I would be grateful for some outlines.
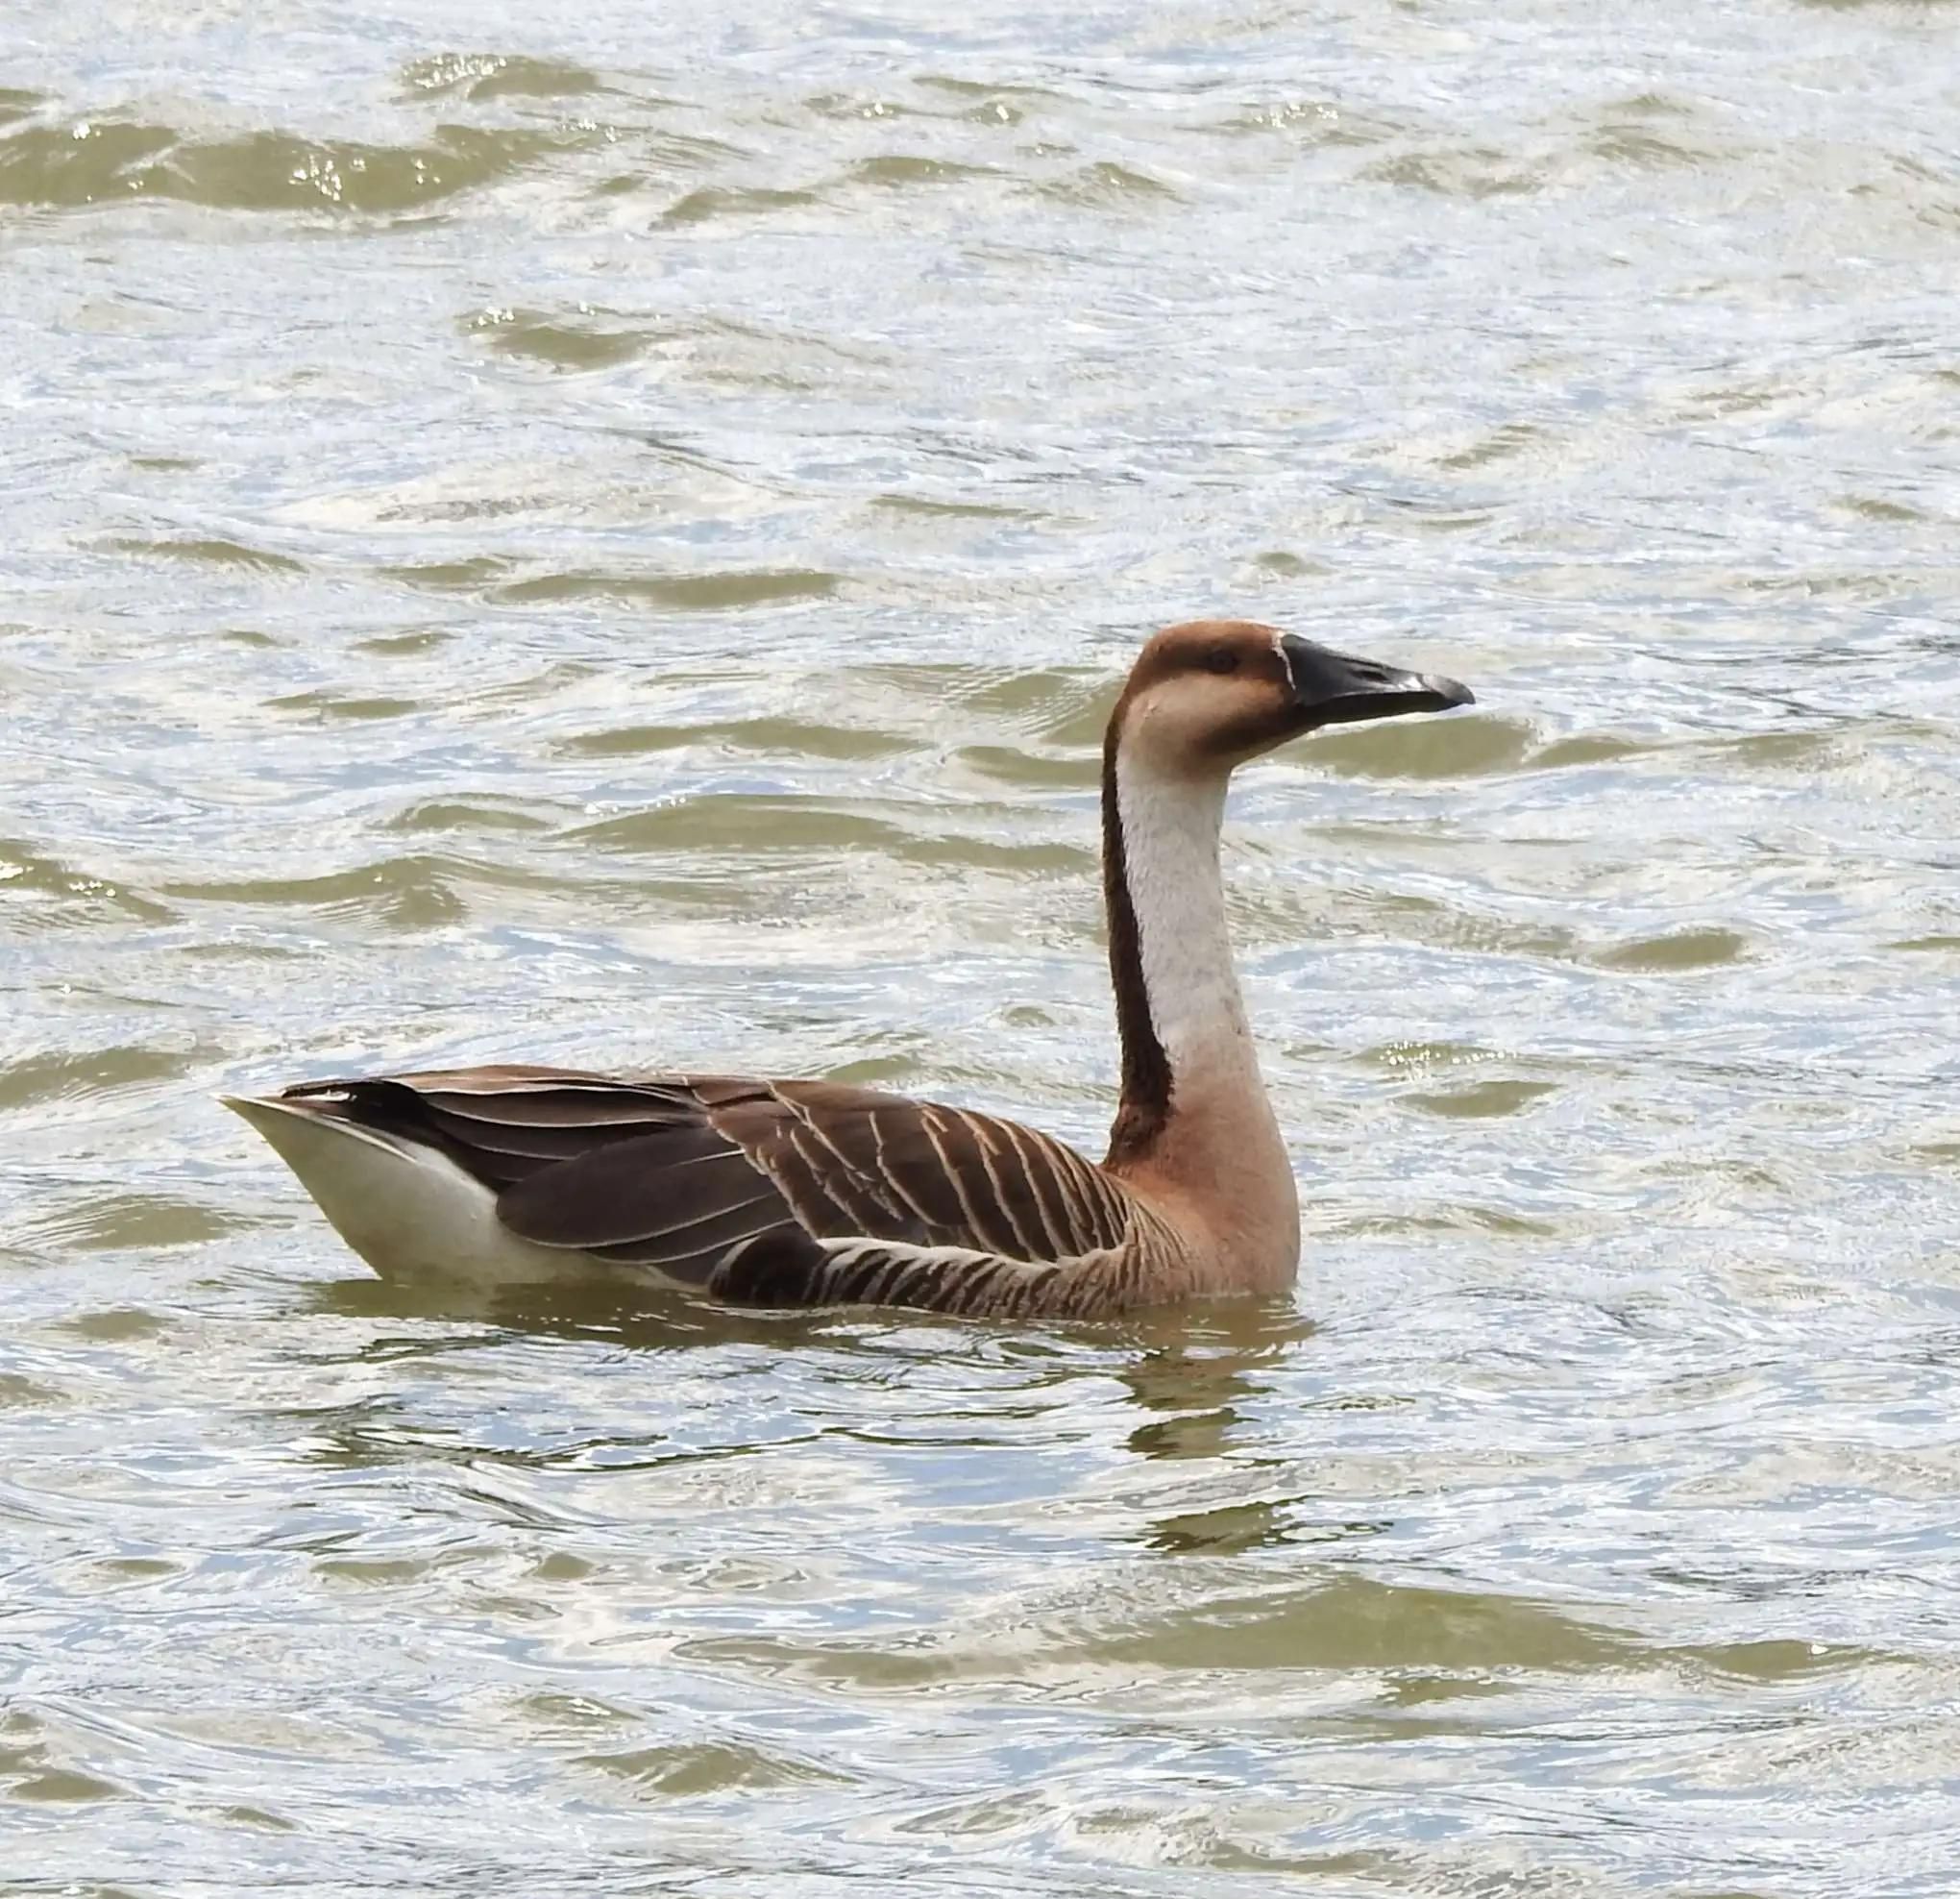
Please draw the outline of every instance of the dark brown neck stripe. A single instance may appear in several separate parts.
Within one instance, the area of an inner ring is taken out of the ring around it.
[[[1152,1018],[1141,960],[1139,926],[1128,876],[1127,851],[1118,799],[1116,762],[1121,720],[1119,709],[1105,737],[1102,780],[1103,861],[1109,954],[1121,1052],[1121,1094],[1106,1165],[1137,1159],[1152,1147],[1169,1120],[1173,1084],[1170,1065]]]

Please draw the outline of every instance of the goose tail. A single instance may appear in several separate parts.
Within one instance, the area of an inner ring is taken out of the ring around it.
[[[334,1097],[221,1095],[218,1099],[258,1132],[283,1160],[344,1241],[384,1279],[451,1278],[477,1283],[537,1283],[563,1276],[577,1258],[524,1241],[497,1219],[495,1195],[435,1147],[399,1132],[375,1128],[334,1113]]]

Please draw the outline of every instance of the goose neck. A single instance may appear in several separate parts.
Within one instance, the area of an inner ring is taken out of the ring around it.
[[[1227,934],[1219,849],[1226,789],[1225,774],[1167,772],[1113,741],[1106,753],[1104,786],[1105,873],[1112,971],[1123,1055],[1122,1100],[1111,1160],[1135,1159],[1161,1145],[1176,1123],[1200,1109],[1211,1119],[1271,1121]]]

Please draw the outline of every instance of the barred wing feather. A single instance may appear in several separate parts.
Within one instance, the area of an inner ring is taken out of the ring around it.
[[[1024,1270],[1121,1248],[1139,1212],[1121,1185],[1060,1142],[1005,1120],[843,1084],[705,1076],[608,1077],[544,1068],[490,1068],[302,1085],[289,1093],[336,1117],[436,1148],[496,1195],[499,1220],[523,1239],[659,1271],[705,1289],[723,1262],[747,1261],[735,1277],[776,1286],[787,1303],[862,1301],[959,1306],[921,1297],[926,1254],[974,1256]],[[879,1274],[810,1245],[874,1241],[903,1249],[908,1270]],[[941,1271],[943,1283],[975,1284],[978,1268]]]

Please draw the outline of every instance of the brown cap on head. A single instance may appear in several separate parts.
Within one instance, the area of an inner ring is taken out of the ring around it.
[[[1471,691],[1454,679],[1423,675],[1342,654],[1254,622],[1202,620],[1172,627],[1151,638],[1139,655],[1111,718],[1109,745],[1145,753],[1165,770],[1225,770],[1325,725],[1450,709],[1474,703]]]

